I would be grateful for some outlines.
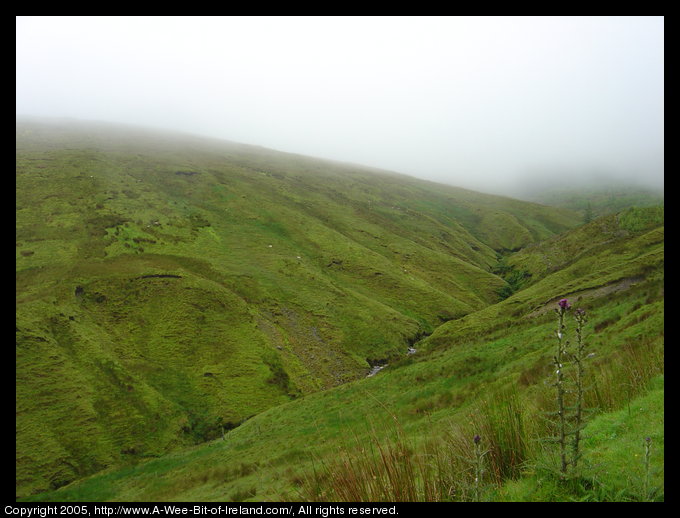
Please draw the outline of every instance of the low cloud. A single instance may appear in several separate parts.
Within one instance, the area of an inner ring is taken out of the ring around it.
[[[440,182],[494,192],[513,192],[529,179],[587,178],[597,175],[663,188],[664,17],[103,17],[17,17],[16,114],[104,120],[180,130],[292,152],[374,166]]]

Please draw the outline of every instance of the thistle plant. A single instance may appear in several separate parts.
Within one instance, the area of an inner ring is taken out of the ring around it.
[[[571,305],[565,297],[558,302],[558,306],[555,310],[558,317],[558,324],[556,332],[557,342],[557,349],[553,359],[555,371],[555,382],[557,413],[557,423],[558,435],[555,439],[559,446],[560,464],[560,472],[562,476],[566,476],[569,466],[576,467],[581,455],[580,449],[581,431],[584,425],[584,412],[585,372],[584,361],[593,355],[587,353],[586,345],[584,337],[584,327],[587,322],[586,313],[582,308],[574,311],[576,345],[570,348],[570,343],[566,338],[565,316],[571,310]],[[571,366],[575,371],[571,377],[567,377],[566,370]],[[568,440],[571,436],[571,456],[569,456]],[[568,388],[568,382],[573,382],[575,388]]]
[[[553,360],[555,368],[556,382],[555,380],[558,426],[558,436],[557,440],[560,448],[560,473],[566,474],[568,465],[566,440],[567,432],[566,399],[566,392],[564,368],[564,364],[566,360],[568,342],[565,338],[565,328],[564,319],[565,315],[571,306],[567,299],[561,299],[558,304],[558,308],[555,310],[558,316],[558,326],[556,331],[557,341],[557,350]]]
[[[475,458],[474,463],[475,461],[474,496],[474,502],[480,502],[482,476],[484,472],[483,461],[483,457],[487,454],[489,450],[482,451],[481,442],[481,438],[477,433],[473,438]]]
[[[644,498],[647,499],[649,498],[649,490],[650,468],[651,444],[651,438],[646,436],[644,445],[645,451],[644,464],[645,468],[644,491]]]
[[[575,469],[580,457],[580,452],[579,447],[581,438],[580,433],[583,426],[583,415],[584,411],[583,407],[584,395],[584,360],[588,357],[586,354],[586,348],[583,333],[583,328],[587,321],[586,312],[582,309],[577,309],[574,313],[576,324],[575,332],[576,334],[576,347],[572,357],[576,367],[576,392],[575,415],[574,417],[575,421],[574,435],[572,445],[572,462]]]

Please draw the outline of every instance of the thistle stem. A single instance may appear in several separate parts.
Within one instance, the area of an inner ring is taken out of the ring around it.
[[[564,382],[563,363],[566,350],[564,336],[563,332],[565,328],[564,323],[564,317],[567,307],[566,305],[561,305],[558,311],[558,327],[557,332],[558,344],[557,353],[554,360],[556,371],[556,396],[558,409],[559,431],[560,461],[560,472],[564,475],[566,474],[568,465],[566,449],[566,426],[565,403],[565,391]]]
[[[576,364],[576,394],[575,425],[574,438],[572,446],[573,454],[572,462],[574,467],[576,467],[580,456],[580,434],[583,416],[583,409],[584,379],[584,368],[582,360],[584,359],[585,345],[583,339],[583,327],[586,322],[585,312],[579,308],[575,313],[576,324],[576,333],[577,345],[574,360]]]
[[[650,466],[651,444],[651,438],[647,437],[645,440],[645,470],[644,493],[644,498],[649,500],[649,484]]]

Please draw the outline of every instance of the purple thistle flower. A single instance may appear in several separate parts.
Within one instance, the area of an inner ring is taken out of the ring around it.
[[[473,442],[476,444],[478,444],[480,442],[481,438],[477,433],[473,438]]]
[[[558,305],[559,307],[564,310],[569,310],[567,309],[571,308],[571,305],[566,298],[559,300]]]

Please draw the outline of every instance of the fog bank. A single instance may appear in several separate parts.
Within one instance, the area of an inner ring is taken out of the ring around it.
[[[528,183],[607,177],[662,188],[664,165],[664,17],[18,17],[16,43],[16,114],[102,120],[171,129],[392,170],[422,178],[495,193],[512,193]]]

